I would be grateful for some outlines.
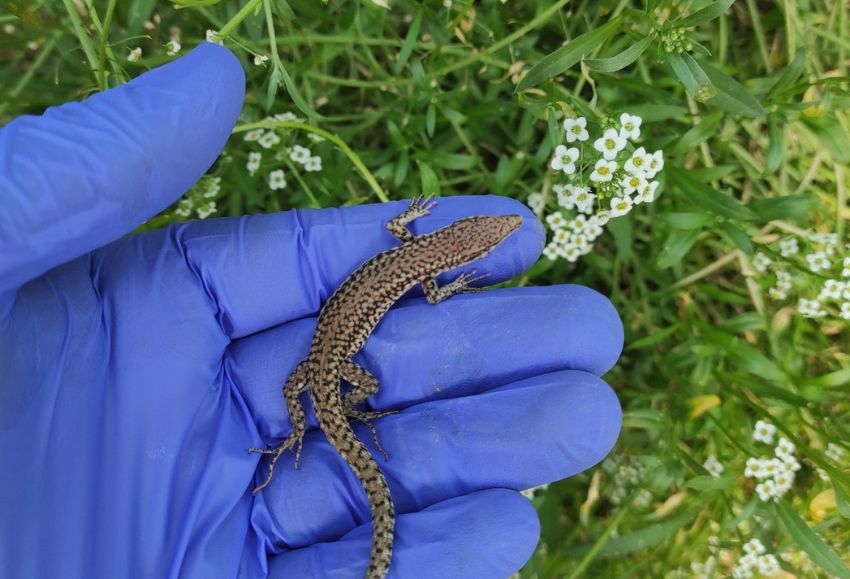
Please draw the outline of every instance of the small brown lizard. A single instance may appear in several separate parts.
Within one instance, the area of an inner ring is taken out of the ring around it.
[[[378,390],[379,384],[372,374],[352,361],[353,355],[361,349],[374,329],[391,306],[416,284],[421,284],[428,302],[435,304],[457,293],[475,291],[469,284],[486,276],[475,276],[475,271],[463,274],[442,287],[437,286],[436,276],[484,257],[523,223],[520,215],[467,217],[432,233],[416,236],[406,228],[410,222],[429,213],[436,202],[418,197],[411,201],[409,208],[387,223],[387,230],[401,241],[401,245],[378,254],[365,262],[342,283],[321,309],[308,356],[290,374],[282,389],[293,430],[280,445],[273,449],[252,448],[248,451],[272,455],[266,480],[253,490],[254,495],[268,485],[272,478],[275,465],[284,450],[297,447],[295,462],[297,469],[305,430],[305,414],[298,395],[309,389],[319,426],[331,444],[353,470],[365,490],[371,509],[372,531],[372,549],[365,577],[369,579],[385,578],[391,560],[394,529],[394,513],[392,499],[385,479],[376,462],[351,429],[348,419],[362,420],[370,427],[378,450],[387,458],[377,439],[371,420],[390,413],[358,411],[355,407]],[[344,395],[340,395],[341,378],[354,387]]]

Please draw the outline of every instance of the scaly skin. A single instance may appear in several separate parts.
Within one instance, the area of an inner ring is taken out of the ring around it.
[[[374,329],[391,306],[416,284],[422,284],[428,302],[435,304],[457,293],[475,291],[469,284],[485,276],[474,277],[474,272],[463,274],[442,288],[437,285],[435,276],[484,257],[523,223],[519,215],[471,217],[459,220],[433,233],[415,236],[405,227],[413,220],[428,214],[435,202],[416,197],[405,212],[387,223],[387,229],[403,243],[399,246],[378,254],[364,263],[336,290],[321,310],[309,354],[291,373],[284,386],[284,397],[293,427],[292,433],[275,449],[253,448],[249,451],[273,455],[266,481],[254,489],[254,494],[269,484],[277,461],[284,450],[296,447],[296,468],[299,461],[305,425],[304,411],[298,396],[309,388],[320,428],[331,444],[350,466],[362,484],[369,502],[372,516],[372,548],[365,579],[380,579],[386,576],[391,560],[394,529],[394,508],[387,483],[376,462],[351,428],[349,419],[361,420],[369,425],[378,449],[386,456],[369,421],[387,413],[357,411],[355,407],[378,389],[378,383],[370,373],[352,362],[351,357],[361,349]],[[341,398],[339,388],[341,378],[355,387]]]

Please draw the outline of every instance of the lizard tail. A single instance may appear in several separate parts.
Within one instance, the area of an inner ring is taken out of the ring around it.
[[[373,457],[354,433],[338,402],[334,402],[317,413],[320,425],[330,443],[346,461],[355,473],[366,493],[372,514],[372,547],[365,579],[383,579],[387,574],[392,554],[394,530],[394,509],[391,496],[385,479]]]

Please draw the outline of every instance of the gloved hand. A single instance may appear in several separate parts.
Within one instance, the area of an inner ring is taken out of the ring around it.
[[[289,428],[280,389],[289,371],[306,354],[320,304],[361,261],[398,243],[382,226],[406,206],[405,202],[186,223],[142,235],[120,237],[174,201],[210,166],[226,140],[241,108],[245,80],[240,66],[227,50],[207,43],[180,60],[146,74],[122,87],[12,122],[0,131],[0,536],[0,577],[357,577],[365,570],[370,540],[369,510],[359,483],[317,430],[308,431],[299,471],[290,456],[282,457],[271,486],[254,498],[250,491],[265,475],[265,462],[247,448],[277,444]],[[435,307],[414,296],[392,309],[356,359],[383,384],[370,406],[402,411],[375,422],[389,461],[375,455],[389,482],[398,514],[392,577],[503,577],[522,566],[538,540],[538,522],[531,504],[515,490],[573,475],[599,461],[615,442],[622,417],[614,394],[599,377],[617,360],[623,339],[621,323],[606,298],[579,286],[508,288],[452,298]],[[468,214],[522,213],[526,224],[477,267],[497,281],[519,274],[538,258],[543,232],[531,214],[515,200],[487,196],[442,199],[431,215],[415,221],[414,232],[430,231]],[[357,433],[374,450],[370,435],[361,425]]]

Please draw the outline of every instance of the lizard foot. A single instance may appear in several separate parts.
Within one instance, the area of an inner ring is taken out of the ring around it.
[[[484,288],[471,287],[472,282],[473,283],[489,277],[489,273],[477,275],[477,270],[473,270],[461,274],[451,282],[444,286],[443,290],[452,294],[461,293],[466,293],[482,291]]]
[[[385,461],[388,460],[388,455],[379,442],[375,428],[371,421],[381,417],[398,413],[396,410],[392,411],[375,412],[369,411],[359,411],[354,409],[346,411],[346,414],[349,418],[363,422],[371,431],[373,440],[377,449],[383,456]]]
[[[299,468],[300,458],[303,445],[303,433],[292,432],[278,447],[270,449],[265,449],[254,447],[248,449],[249,452],[272,455],[272,459],[269,465],[269,470],[266,478],[263,483],[257,486],[253,489],[252,494],[255,495],[264,488],[271,482],[276,464],[283,452],[296,446],[295,469]]]

